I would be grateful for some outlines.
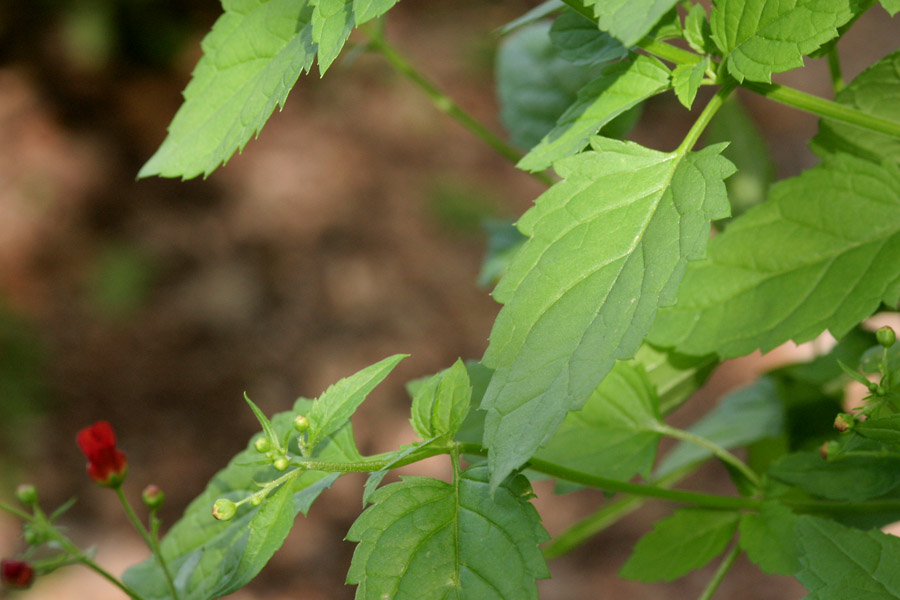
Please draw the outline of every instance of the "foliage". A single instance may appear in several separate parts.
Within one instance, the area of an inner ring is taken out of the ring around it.
[[[740,552],[767,574],[796,576],[812,598],[899,598],[900,542],[876,528],[900,518],[900,358],[892,330],[866,334],[863,322],[878,310],[897,310],[900,287],[900,51],[881,59],[844,87],[835,43],[866,10],[900,11],[896,0],[758,0],[716,0],[710,9],[688,0],[549,0],[504,28],[496,65],[500,115],[514,145],[491,133],[424,77],[385,39],[384,18],[397,0],[223,0],[224,13],[202,44],[203,53],[164,143],[139,174],[189,178],[210,173],[248,143],[315,60],[323,76],[358,29],[361,51],[377,52],[449,114],[521,169],[549,186],[514,225],[490,224],[491,240],[481,279],[502,306],[481,362],[458,362],[438,374],[411,383],[411,425],[420,439],[385,455],[361,456],[349,420],[372,389],[387,377],[404,355],[386,358],[270,419],[247,399],[263,430],[212,481],[158,545],[148,538],[154,556],[127,571],[120,586],[135,598],[208,600],[247,585],[283,543],[296,518],[342,473],[368,472],[363,511],[346,537],[357,544],[347,578],[359,598],[536,598],[539,580],[550,575],[539,545],[548,539],[533,505],[529,479],[552,477],[560,494],[589,487],[621,495],[552,541],[544,553],[552,558],[577,546],[652,497],[682,504],[639,541],[620,575],[642,581],[672,581],[724,556],[701,598],[711,598]],[[683,430],[669,424],[666,417],[692,395],[720,360],[816,338],[826,331],[842,340],[828,355],[768,372]],[[820,116],[819,132],[809,143],[822,162],[798,175],[775,183],[765,141],[732,96],[736,87]],[[699,108],[681,145],[667,152],[625,140],[645,101],[672,92],[668,101]],[[770,83],[772,76],[801,66],[810,55],[830,57],[834,101]],[[673,487],[709,460],[723,465],[735,492],[721,495]],[[411,476],[379,488],[390,469],[436,455],[450,456],[451,481]],[[33,516],[17,513],[79,562],[93,563],[65,545],[51,521],[35,508]],[[869,390],[862,406],[841,414],[845,386],[853,378]],[[680,440],[670,452],[657,456],[662,437]],[[746,462],[731,451],[747,449]]]

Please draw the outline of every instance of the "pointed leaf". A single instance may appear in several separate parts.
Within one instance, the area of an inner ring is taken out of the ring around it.
[[[399,362],[408,356],[399,354],[385,359],[333,384],[315,401],[307,417],[310,423],[308,442],[309,447],[313,448],[321,441],[345,425],[358,407],[372,390],[394,369]]]
[[[579,152],[588,144],[590,137],[615,118],[648,98],[668,89],[670,75],[668,69],[657,59],[643,55],[634,55],[631,59],[615,63],[605,67],[600,76],[578,91],[577,100],[559,118],[555,126],[516,166],[521,169],[532,171],[544,170],[560,159]]]
[[[723,54],[729,73],[741,83],[745,78],[754,81],[771,82],[771,75],[803,66],[803,56],[808,55],[839,35],[838,28],[851,20],[859,9],[856,0],[787,0],[776,2],[761,0],[719,0],[714,6],[710,19],[713,39]]]
[[[798,551],[802,568],[796,575],[800,582],[811,592],[804,600],[883,600],[900,599],[900,578],[897,567],[900,562],[900,538],[874,530],[865,532],[841,525],[833,521],[804,515],[798,520],[797,529]]]
[[[191,81],[184,92],[185,101],[169,126],[169,134],[159,149],[141,169],[139,177],[156,176],[189,178],[209,174],[239,150],[259,131],[277,106],[281,106],[302,72],[309,71],[316,51],[310,23],[312,9],[295,0],[223,0],[224,12],[202,43],[204,55],[194,70]]]
[[[400,0],[353,0],[353,8],[354,20],[357,27],[384,14]]]
[[[632,357],[653,320],[658,306],[672,301],[687,261],[702,256],[708,236],[710,219],[721,218],[728,210],[723,179],[732,173],[731,164],[719,156],[722,146],[709,147],[695,153],[661,153],[635,144],[594,137],[592,150],[557,163],[557,170],[566,178],[542,195],[518,223],[519,229],[530,237],[495,290],[494,297],[505,305],[496,320],[483,362],[496,370],[481,406],[486,411],[485,441],[489,448],[493,483],[498,483],[519,466],[556,430],[568,411],[580,408],[617,360]]]
[[[708,57],[704,57],[701,61],[693,65],[687,64],[678,65],[673,71],[672,76],[672,84],[676,95],[680,103],[690,110],[706,71],[709,66],[710,62]]]
[[[459,429],[468,414],[472,390],[465,365],[459,358],[452,367],[436,375],[423,385],[413,399],[411,422],[416,432],[424,439],[435,437],[453,437]]]
[[[623,58],[628,54],[628,50],[617,40],[607,33],[598,29],[597,25],[571,9],[567,9],[555,20],[549,32],[551,41],[561,57],[575,64],[586,65],[609,62]]]
[[[768,502],[763,504],[758,513],[745,513],[741,518],[739,527],[740,535],[739,542],[741,549],[745,551],[749,559],[760,567],[765,573],[789,576],[794,575],[800,568],[798,553],[796,547],[796,528],[798,517],[783,505],[773,502]]]
[[[355,25],[353,10],[353,0],[319,0],[311,17],[312,33],[312,41],[318,44],[318,62],[320,75],[324,75],[328,68],[337,57],[342,49]]]
[[[705,8],[699,4],[693,4],[685,18],[684,31],[684,38],[692,49],[701,54],[711,54],[716,52],[716,48],[711,38],[711,30]]]
[[[661,310],[648,339],[652,342],[687,354],[700,355],[716,352],[722,358],[746,355],[759,347],[765,352],[791,339],[799,343],[813,339],[826,329],[838,338],[875,311],[882,302],[896,306],[900,272],[900,168],[891,162],[880,165],[844,154],[832,156],[825,163],[773,187],[768,201],[734,220],[724,232],[710,241],[707,259],[693,263],[688,268],[675,306]]]
[[[900,0],[880,0],[882,6],[892,17],[897,14],[900,10]]]
[[[675,5],[677,0],[584,0],[584,6],[593,6],[601,31],[607,31],[627,47],[633,46],[656,25],[659,20]]]
[[[703,509],[682,509],[667,518],[655,523],[652,531],[639,540],[631,556],[620,572],[621,577],[644,582],[671,581],[702,567],[723,551],[734,534],[740,515],[734,512]]]
[[[374,504],[361,515],[348,532],[347,540],[360,542],[355,551],[346,582],[358,585],[356,600],[391,598],[398,600],[424,600],[453,598],[461,600],[517,600],[538,599],[535,579],[550,577],[537,544],[547,539],[536,512],[527,500],[528,486],[523,477],[502,486],[491,497],[486,467],[471,467],[453,484],[422,477],[410,477],[380,489],[372,496]]]

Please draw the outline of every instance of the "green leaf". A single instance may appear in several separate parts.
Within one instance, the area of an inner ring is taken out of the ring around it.
[[[687,64],[683,64],[676,66],[672,73],[672,84],[676,95],[681,104],[690,109],[702,82],[703,78],[710,63],[709,57],[704,57],[701,61],[693,65]]]
[[[345,425],[358,407],[368,395],[407,355],[398,354],[387,358],[331,385],[313,404],[307,417],[310,423],[308,435],[308,447],[313,448],[321,441]]]
[[[765,352],[791,339],[799,343],[812,339],[827,329],[838,339],[877,309],[881,302],[896,306],[900,271],[900,170],[896,164],[879,165],[849,155],[835,155],[819,166],[773,187],[768,201],[734,220],[726,230],[710,241],[707,259],[689,265],[675,306],[660,310],[649,341],[688,354],[700,355],[716,352],[722,358],[746,355],[759,347]]]
[[[798,517],[783,505],[775,502],[765,502],[757,513],[745,513],[741,518],[739,529],[740,533],[739,544],[742,550],[746,552],[749,559],[760,567],[765,573],[789,576],[795,574],[800,567],[796,544],[796,528]]]
[[[353,13],[356,26],[359,26],[367,22],[384,14],[400,0],[353,0]]]
[[[519,17],[499,28],[498,31],[501,35],[507,35],[513,31],[535,23],[564,8],[565,4],[560,0],[546,0],[540,4]]]
[[[710,357],[689,357],[659,350],[645,343],[635,353],[634,360],[642,365],[659,398],[660,413],[666,415],[679,406],[704,384],[717,363]]]
[[[688,153],[662,153],[631,143],[596,137],[591,141],[594,149],[559,162],[555,167],[565,179],[543,194],[518,222],[518,229],[530,237],[495,290],[494,298],[505,305],[496,320],[483,362],[496,370],[481,406],[486,411],[485,442],[489,448],[493,483],[498,483],[519,466],[556,430],[568,411],[580,408],[617,360],[631,358],[651,325],[658,306],[672,302],[687,260],[702,256],[709,232],[709,220],[727,215],[728,208],[723,179],[732,173],[732,165],[719,155],[722,145]]]
[[[732,393],[723,398],[718,406],[690,427],[689,431],[727,449],[742,447],[768,437],[776,437],[782,434],[784,423],[784,415],[777,388],[773,380],[767,377],[762,377],[752,385]],[[665,456],[656,469],[656,478],[663,477],[687,465],[698,463],[711,457],[712,453],[707,449],[694,444],[681,442]]]
[[[882,418],[871,418],[856,424],[854,431],[863,436],[870,439],[894,445],[900,445],[900,414]]]
[[[318,44],[318,62],[320,75],[324,75],[328,68],[338,56],[355,25],[353,10],[354,0],[318,0],[311,19],[312,29],[312,41]]]
[[[655,523],[652,531],[639,540],[632,554],[620,572],[620,577],[645,582],[671,581],[703,566],[723,551],[734,534],[740,515],[734,512],[703,509],[682,509],[667,518]]]
[[[639,473],[646,478],[654,462],[660,435],[658,431],[660,418],[656,393],[641,365],[634,361],[617,363],[590,397],[582,410],[570,412],[554,435],[536,454],[538,458],[603,477],[627,480]]]
[[[560,159],[579,152],[588,144],[590,137],[612,120],[648,98],[669,88],[669,70],[657,59],[643,55],[634,55],[631,59],[611,64],[604,68],[601,75],[578,91],[576,101],[559,118],[554,128],[516,164],[518,168],[530,171],[544,170]]]
[[[677,0],[583,0],[585,6],[593,6],[600,29],[608,32],[625,46],[630,47],[634,45],[651,30],[662,17],[675,5]]]
[[[900,10],[900,0],[880,0],[882,6],[892,17],[897,14]]]
[[[258,573],[284,541],[298,513],[306,513],[319,494],[333,483],[339,474],[307,470],[284,485],[257,507],[246,504],[240,506],[234,520],[218,521],[210,514],[214,501],[223,497],[238,501],[260,490],[258,483],[270,481],[282,475],[267,464],[258,465],[260,455],[253,447],[254,436],[245,450],[236,455],[223,470],[213,476],[204,492],[189,505],[181,519],[174,524],[161,543],[162,553],[174,578],[182,600],[206,600],[223,596],[243,587]],[[171,600],[167,583],[155,559],[151,558],[126,570],[123,580],[146,600]],[[320,460],[346,462],[362,460],[354,443],[351,424],[347,423],[316,448],[313,457]],[[271,421],[274,430],[280,438],[292,431],[294,416],[310,411],[312,401],[300,398],[291,410],[276,414]]]
[[[510,132],[513,143],[524,148],[530,148],[539,142],[542,137],[554,128],[557,120],[576,99],[578,90],[598,76],[602,70],[602,65],[576,65],[561,57],[549,38],[550,23],[540,22],[524,28],[505,39],[498,50],[496,66],[497,93],[500,106],[500,118],[506,128]]]
[[[511,221],[486,221],[484,225],[488,240],[486,253],[478,277],[477,284],[482,287],[491,287],[499,280],[506,271],[514,255],[524,243],[526,238],[521,234]]]
[[[787,0],[776,2],[761,0],[717,0],[710,18],[713,39],[723,54],[729,73],[742,83],[745,78],[754,81],[771,82],[771,75],[803,66],[803,57],[839,35],[838,29],[853,18],[858,8],[856,0]]]
[[[557,51],[559,56],[573,63],[581,65],[588,65],[613,61],[627,56],[628,50],[617,40],[605,32],[598,30],[597,25],[571,9],[567,9],[555,20],[549,32],[550,39]]]
[[[301,73],[309,71],[316,51],[310,23],[313,8],[295,0],[223,0],[224,12],[201,44],[204,54],[194,70],[191,81],[184,92],[185,101],[169,126],[169,134],[161,146],[140,171],[139,177],[153,176],[192,178],[202,174],[208,175],[256,135],[277,106],[281,106]]]
[[[817,450],[786,455],[773,464],[769,472],[770,477],[797,486],[811,494],[825,499],[855,502],[860,502],[887,494],[900,484],[896,474],[900,468],[900,460],[889,458],[849,457],[833,461],[828,461],[822,458]]]
[[[711,30],[705,8],[699,4],[693,4],[685,18],[684,29],[684,37],[690,47],[695,51],[701,54],[710,54],[717,53],[715,45],[711,38]]]
[[[472,390],[465,365],[459,358],[452,367],[434,376],[422,386],[413,399],[411,423],[416,432],[424,439],[435,437],[453,437],[459,429],[468,414]]]
[[[430,445],[440,438],[436,436],[422,442],[410,444],[388,454],[385,458],[391,461],[378,471],[371,472],[364,486],[364,490],[362,500],[363,508],[371,502],[371,497],[389,471],[395,467],[400,461],[418,451]]]
[[[359,542],[347,577],[347,583],[358,585],[356,596],[358,600],[390,598],[398,600],[423,600],[453,598],[461,600],[524,600],[538,598],[535,579],[550,577],[538,545],[547,539],[537,513],[527,500],[528,484],[521,476],[502,486],[491,497],[486,467],[471,467],[453,484],[423,477],[410,477],[380,489],[372,496],[374,504],[361,515],[348,532],[347,540]]]
[[[896,51],[871,66],[837,94],[834,101],[867,114],[894,121],[900,122],[900,104],[895,100],[900,94],[900,51]],[[819,133],[811,142],[811,146],[816,153],[824,157],[836,153],[849,153],[879,163],[887,159],[900,163],[900,138],[876,132],[869,129],[821,118],[819,125]]]
[[[865,532],[847,527],[829,520],[804,515],[798,520],[797,529],[798,554],[803,568],[796,575],[800,582],[811,592],[804,600],[881,600],[900,599],[900,578],[896,567],[900,562],[900,538],[874,530]]]

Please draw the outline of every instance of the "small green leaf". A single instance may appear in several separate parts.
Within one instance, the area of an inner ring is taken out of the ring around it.
[[[838,28],[851,20],[858,9],[854,0],[788,0],[777,2],[762,0],[719,0],[714,6],[710,19],[713,39],[723,54],[729,73],[742,83],[745,78],[754,81],[771,82],[771,75],[803,66],[803,56],[808,55],[839,35]]]
[[[639,540],[633,553],[620,572],[621,577],[644,582],[671,581],[702,567],[722,552],[733,537],[740,515],[734,512],[703,509],[682,509],[667,518],[655,523],[652,531]]]
[[[900,10],[900,0],[879,0],[882,6],[892,17],[897,14]]]
[[[396,4],[400,0],[353,0],[353,13],[356,26],[359,26],[367,22],[384,14]]]
[[[605,32],[598,30],[597,25],[571,9],[567,9],[555,20],[549,32],[550,39],[560,56],[565,59],[575,64],[586,65],[605,63],[623,58],[628,54],[628,50],[617,40]]]
[[[471,467],[453,484],[423,477],[410,477],[379,489],[371,498],[374,503],[354,523],[347,535],[347,540],[359,542],[347,578],[348,584],[357,584],[356,600],[379,600],[386,598],[401,600],[438,600],[452,597],[461,600],[517,600],[538,599],[535,579],[550,577],[538,545],[547,539],[537,513],[528,501],[528,485],[522,476],[500,487],[492,498],[486,467]]]
[[[700,87],[704,76],[709,66],[710,62],[709,57],[704,57],[701,61],[693,65],[688,64],[684,64],[676,66],[672,73],[672,84],[676,95],[678,99],[686,108],[691,109],[693,102]]]
[[[828,461],[822,458],[818,451],[811,451],[789,454],[781,458],[772,465],[769,472],[770,477],[797,486],[811,494],[825,499],[855,502],[860,502],[887,494],[900,485],[900,480],[896,475],[900,467],[900,460],[891,458],[849,457],[833,461]]]
[[[536,454],[538,458],[603,477],[627,480],[638,473],[647,476],[655,458],[660,435],[657,431],[660,421],[657,395],[642,366],[634,361],[617,363],[590,397],[582,410],[569,413],[560,428]]]
[[[244,397],[261,426],[267,440],[276,447],[281,447],[280,441],[269,420],[263,412],[253,403],[245,392]]]
[[[312,449],[321,441],[345,425],[358,407],[372,390],[394,369],[399,362],[408,356],[399,354],[385,359],[333,384],[314,402],[312,408],[306,416],[310,423],[308,446]]]
[[[870,439],[894,445],[900,445],[900,414],[882,418],[872,418],[856,423],[854,431],[863,436]]]
[[[420,388],[413,398],[411,423],[416,432],[424,439],[435,437],[453,437],[459,429],[468,414],[472,390],[465,365],[459,358],[452,367],[434,376]]]
[[[798,517],[783,505],[775,502],[768,502],[763,504],[758,513],[745,513],[741,518],[739,529],[740,533],[739,542],[740,548],[746,552],[749,559],[760,567],[765,573],[789,576],[794,574],[799,570],[800,566],[796,545],[796,528]]]
[[[590,137],[612,120],[648,98],[668,89],[670,81],[670,71],[657,59],[643,55],[634,55],[631,59],[612,64],[604,68],[601,75],[578,91],[577,100],[559,118],[554,128],[518,162],[517,168],[530,171],[544,170],[560,159],[579,152],[588,144]]]
[[[625,46],[630,47],[634,45],[651,30],[664,15],[676,4],[677,0],[584,0],[584,6],[594,6],[594,13],[598,20],[599,28],[608,32]]]
[[[662,153],[633,144],[597,137],[592,140],[594,149],[556,163],[557,171],[566,179],[547,190],[518,222],[518,229],[530,237],[493,293],[504,306],[495,323],[483,362],[496,370],[481,405],[486,415],[485,438],[495,484],[525,462],[562,422],[567,411],[579,409],[618,359],[632,358],[660,306],[673,301],[686,261],[702,256],[709,232],[709,220],[727,215],[728,208],[723,179],[732,173],[731,164],[719,156],[722,145],[687,153]]]
[[[353,10],[354,0],[318,0],[311,17],[312,31],[312,41],[318,44],[318,62],[320,75],[324,75],[328,68],[337,57],[342,49],[355,25]]]
[[[900,599],[900,580],[896,566],[900,563],[900,539],[876,530],[862,531],[844,526],[829,520],[808,516],[799,517],[797,528],[797,541],[799,558],[803,568],[795,576],[811,592],[804,600],[883,600]]]
[[[684,32],[685,39],[692,49],[701,54],[712,54],[716,52],[716,48],[711,38],[711,30],[705,8],[699,4],[693,4],[685,17]]]
[[[276,107],[281,106],[302,72],[309,72],[316,52],[310,21],[313,11],[306,3],[293,0],[224,0],[225,11],[201,44],[204,54],[194,70],[191,81],[184,92],[185,101],[169,126],[169,134],[161,146],[140,171],[138,177],[159,176],[190,178],[209,174],[244,146],[250,138],[257,134]]]

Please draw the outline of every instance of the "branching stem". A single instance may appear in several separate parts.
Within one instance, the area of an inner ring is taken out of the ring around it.
[[[147,529],[136,515],[130,503],[125,496],[121,486],[116,486],[114,489],[124,509],[129,520],[141,536],[156,559],[163,573],[172,596],[173,600],[179,600],[179,595],[167,565],[162,555],[158,542],[158,538]]]
[[[709,582],[698,600],[711,600],[718,588],[733,565],[740,553],[740,547],[735,544],[722,561],[712,578]]]

